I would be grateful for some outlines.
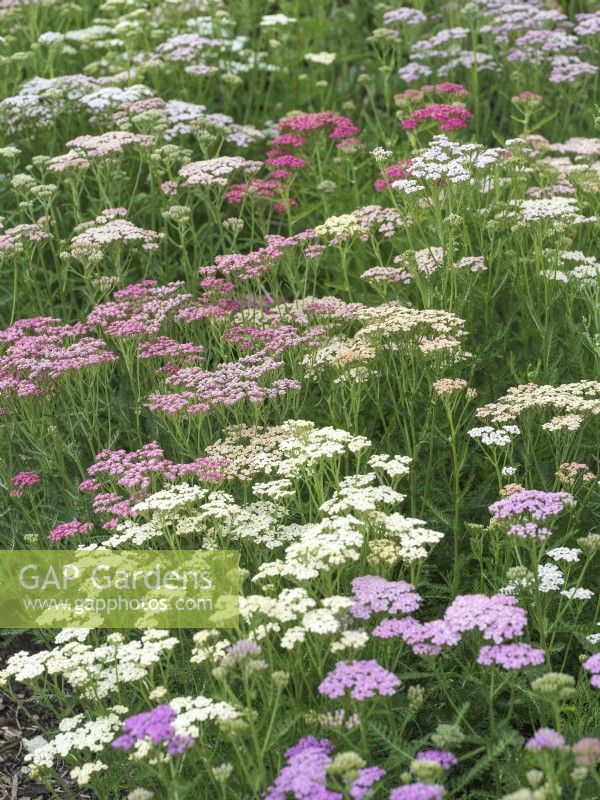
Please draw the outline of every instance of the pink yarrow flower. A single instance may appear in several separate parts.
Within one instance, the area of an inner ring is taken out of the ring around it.
[[[11,485],[10,496],[15,497],[19,497],[23,496],[25,489],[32,487],[40,482],[40,477],[36,472],[23,471],[15,474],[11,479]]]
[[[48,538],[52,541],[59,541],[65,538],[77,535],[82,535],[90,532],[94,527],[92,523],[84,523],[74,519],[73,521],[62,523],[55,527],[49,534]]]

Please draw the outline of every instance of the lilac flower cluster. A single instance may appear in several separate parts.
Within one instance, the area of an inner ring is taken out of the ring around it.
[[[443,618],[423,623],[411,616],[398,619],[390,618],[383,620],[373,631],[373,636],[384,638],[401,637],[417,655],[438,655],[442,646],[457,646],[467,632],[478,630],[484,639],[499,644],[510,641],[523,633],[527,623],[527,617],[525,611],[517,605],[516,598],[498,594],[491,597],[483,595],[468,595],[458,596],[447,608]]]
[[[335,667],[323,680],[318,688],[319,693],[333,699],[343,697],[347,690],[352,698],[359,701],[377,696],[386,696],[393,695],[402,683],[394,674],[383,667],[376,660],[357,660],[350,662],[339,661]]]
[[[416,760],[421,760],[433,762],[442,767],[446,772],[458,763],[458,760],[452,752],[433,749],[429,749],[427,750],[419,751],[415,757]]]
[[[590,684],[595,688],[600,689],[600,652],[590,656],[583,662],[583,668],[590,673]]]
[[[317,739],[311,735],[301,739],[285,752],[286,764],[281,770],[273,783],[267,790],[264,796],[265,800],[343,800],[342,793],[327,788],[327,766],[331,763],[334,746],[328,739]],[[349,788],[349,795],[352,800],[365,800],[370,794],[372,788],[385,774],[385,770],[379,767],[364,767],[358,771],[358,775],[352,782]]]
[[[421,782],[408,784],[393,789],[389,796],[389,800],[442,800],[445,793],[444,787],[439,784],[428,784]]]
[[[524,643],[513,643],[488,646],[484,646],[480,649],[477,661],[478,664],[488,666],[497,665],[506,670],[515,670],[527,666],[538,666],[544,663],[545,659],[545,653],[543,649],[535,648],[528,644]]]
[[[350,609],[350,613],[357,619],[369,619],[373,614],[382,613],[394,614],[401,613],[409,613],[418,609],[422,599],[415,591],[412,585],[404,581],[393,582],[377,576],[364,576],[355,578],[352,582],[352,596],[353,604]]]
[[[542,521],[559,514],[566,508],[573,506],[575,502],[573,496],[566,492],[547,492],[536,490],[523,490],[512,494],[507,498],[496,502],[489,507],[495,519],[504,519],[519,516],[526,514],[536,521]]]
[[[166,753],[171,756],[181,755],[194,744],[194,739],[190,736],[178,735],[173,725],[177,715],[174,709],[169,704],[163,704],[147,712],[142,712],[129,717],[124,720],[122,726],[123,734],[112,741],[112,747],[116,749],[129,750],[133,749],[137,743],[147,741],[155,745],[166,745]]]
[[[555,730],[551,728],[540,728],[525,744],[526,749],[533,751],[546,750],[562,750],[565,746],[565,740],[563,736]]]
[[[599,27],[596,13],[576,15],[577,23],[574,27],[562,10],[548,7],[540,0],[524,3],[519,0],[508,0],[500,4],[492,0],[477,0],[477,10],[481,17],[479,32],[484,38],[484,46],[479,38],[477,50],[469,49],[469,29],[465,27],[444,28],[429,37],[418,40],[411,45],[410,60],[397,71],[404,82],[412,83],[435,74],[442,78],[467,69],[482,71],[508,71],[516,63],[542,67],[550,83],[573,83],[583,76],[596,74],[597,65],[580,59],[578,54],[585,54],[589,48],[578,38],[595,35]],[[489,45],[489,36],[497,47],[487,53],[485,47]]]

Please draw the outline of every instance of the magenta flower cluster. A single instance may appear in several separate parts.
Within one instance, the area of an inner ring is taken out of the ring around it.
[[[86,522],[81,522],[78,520],[72,520],[72,521],[59,524],[49,533],[48,538],[52,541],[56,542],[66,538],[78,535],[83,535],[90,532],[94,527],[92,523]]]
[[[23,496],[25,490],[39,483],[41,479],[37,473],[28,471],[22,471],[12,476],[11,483],[10,496],[15,497],[19,497]]]
[[[404,130],[412,130],[421,126],[425,123],[430,120],[435,123],[440,130],[447,132],[457,129],[466,127],[473,114],[466,108],[460,105],[437,103],[430,103],[420,108],[415,110],[406,118],[399,123]]]

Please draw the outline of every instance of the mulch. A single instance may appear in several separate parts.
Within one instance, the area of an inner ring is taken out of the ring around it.
[[[63,798],[67,800],[94,800],[93,795],[84,792],[68,778],[69,768],[58,764],[58,770],[61,775],[61,784],[56,784],[50,788],[29,777],[26,767],[25,757],[35,743],[36,737],[42,737],[44,730],[56,730],[57,721],[49,711],[38,704],[25,686],[15,685],[16,700],[0,690],[0,800],[48,800],[52,798]],[[0,668],[10,654],[22,649],[31,651],[38,649],[28,636],[18,636],[0,645]]]

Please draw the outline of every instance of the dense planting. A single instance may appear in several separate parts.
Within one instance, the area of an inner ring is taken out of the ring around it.
[[[600,10],[592,0],[474,0],[470,3],[416,1],[403,7],[373,2],[231,0],[0,0],[0,197],[0,477],[3,549],[236,549],[241,557],[240,627],[202,630],[45,630],[22,637],[3,631],[0,682],[10,702],[34,699],[39,737],[13,765],[15,783],[32,781],[64,796],[138,800],[364,800],[593,800],[600,797],[600,527],[600,144],[595,123],[600,61]]]

